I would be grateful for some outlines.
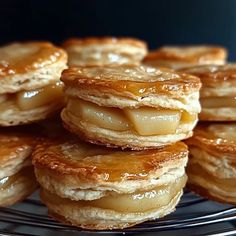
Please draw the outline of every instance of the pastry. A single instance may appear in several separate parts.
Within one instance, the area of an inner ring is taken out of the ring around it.
[[[175,72],[169,69],[156,68],[145,66],[125,66],[89,67],[72,67],[64,71],[61,79],[65,84],[65,92],[67,99],[67,105],[62,111],[61,115],[65,128],[81,137],[83,139],[92,143],[105,145],[108,147],[118,147],[135,149],[139,150],[142,149],[153,148],[169,144],[190,137],[193,129],[197,121],[197,115],[200,111],[200,105],[198,101],[199,95],[199,91],[201,84],[199,78],[189,75]]]
[[[58,48],[47,42],[30,42],[26,43],[13,43],[0,48],[0,126],[10,126],[14,125],[25,124],[44,119],[56,112],[63,106],[63,101],[62,84],[59,80],[62,70],[66,68],[67,59],[67,55],[63,50]]]
[[[0,131],[0,206],[7,206],[12,205],[22,200],[32,193],[36,189],[37,185],[31,161],[31,155],[34,147],[39,140],[32,134],[28,133],[25,129],[19,130],[8,130],[1,128]]]
[[[202,108],[202,110],[199,116],[200,120],[219,121],[235,121],[236,119],[236,68],[236,64],[225,64],[227,65],[218,66],[214,65],[208,66],[200,66],[188,68],[183,70],[184,72],[192,74],[199,77],[202,83],[202,88],[200,92],[200,101]]]
[[[75,39],[70,39],[64,42],[63,47],[68,53],[70,66],[100,66],[112,64],[120,65],[121,64],[139,64],[144,57],[147,53],[147,47],[146,43],[140,40],[132,38],[125,38],[105,37],[97,38],[93,38]]]
[[[163,66],[171,68],[176,69],[187,67],[195,65],[207,65],[211,64],[220,65],[224,64],[228,54],[226,49],[222,47],[216,46],[198,45],[200,46],[168,46],[160,48],[156,50],[152,51],[145,57],[144,62],[146,64],[154,66]]]
[[[41,186],[41,199],[48,208],[51,216],[61,221],[75,226],[93,230],[112,229],[121,229],[149,220],[156,219],[172,212],[179,201],[186,181],[185,168],[188,153],[186,145],[181,142],[168,146],[153,150],[138,151],[123,151],[116,149],[107,149],[107,148],[84,143],[72,138],[65,138],[61,140],[52,141],[43,143],[37,146],[33,156],[33,161],[36,177]]]
[[[187,168],[188,182],[189,188],[205,197],[225,203],[236,204],[236,128],[236,123],[217,123],[213,124],[198,125],[194,132],[194,136],[186,141],[189,147],[190,156]]]

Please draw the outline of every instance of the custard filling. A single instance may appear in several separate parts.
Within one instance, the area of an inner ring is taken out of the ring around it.
[[[138,213],[142,213],[153,209],[157,209],[162,207],[168,205],[171,200],[182,190],[186,183],[187,178],[185,174],[184,176],[180,177],[174,182],[167,185],[160,186],[152,190],[132,193],[133,194],[117,194],[106,196],[96,200],[88,201],[83,200],[79,201],[72,201],[72,200],[59,197],[44,190],[43,195],[46,195],[47,201],[51,202],[57,205],[67,204],[71,204],[75,205],[80,208],[85,207],[93,207],[111,210],[118,212],[131,213],[129,212]]]
[[[35,185],[36,183],[35,175],[34,174],[34,170],[33,166],[28,166],[23,168],[18,172],[15,174],[11,176],[5,177],[1,179],[0,180],[0,191],[3,191],[8,189],[9,188],[14,187],[14,185],[18,183],[19,180],[26,181],[30,184]]]
[[[203,108],[213,108],[230,107],[235,108],[236,106],[236,97],[209,97],[205,98],[202,98],[201,97],[200,102]]]
[[[10,101],[14,103],[19,109],[23,111],[28,110],[34,109],[54,102],[58,103],[62,103],[63,101],[63,85],[61,82],[57,82],[57,83],[43,87],[38,89],[26,91],[21,91],[17,93],[11,94],[6,94],[0,95],[0,107],[4,107],[4,102]]]
[[[134,130],[136,132],[140,135],[151,135],[172,134],[176,133],[176,131],[180,123],[189,123],[195,121],[197,118],[197,113],[191,114],[185,111],[165,109],[160,109],[149,107],[143,107],[131,109],[132,108],[127,108],[123,109],[108,107],[99,106],[93,103],[85,101],[78,99],[69,99],[67,106],[67,110],[76,117],[89,123],[95,124],[100,127],[111,130],[120,131]]]

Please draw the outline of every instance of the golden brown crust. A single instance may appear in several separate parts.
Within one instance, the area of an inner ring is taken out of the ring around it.
[[[33,131],[33,127],[29,126],[27,126],[27,130],[26,132],[26,127],[6,129],[7,128],[1,128],[0,131],[0,165],[2,168],[5,164],[6,166],[9,161],[12,161],[20,158],[24,159],[28,157],[28,152],[30,150],[31,150],[30,154],[31,153],[34,146],[39,142],[39,138],[29,131],[31,128]],[[18,155],[23,153],[26,152],[27,156],[23,155]]]
[[[155,68],[147,66],[127,66],[123,65],[118,67],[113,66],[101,67],[71,67],[63,72],[61,79],[65,84],[67,86],[72,86],[76,88],[87,90],[94,90],[106,93],[108,90],[112,93],[122,94],[122,96],[130,98],[139,97],[139,98],[151,95],[166,95],[178,97],[200,90],[201,84],[199,78],[190,75],[178,73],[166,68]]]
[[[202,66],[196,66],[180,70],[182,71],[182,72],[191,74],[199,77],[200,78],[203,85],[203,89],[208,87],[212,88],[219,87],[225,84],[230,83],[231,87],[236,85],[236,64],[227,64],[225,65],[212,65],[206,66],[208,65]]]
[[[235,155],[236,151],[236,139],[233,138],[235,137],[231,137],[235,132],[236,128],[235,123],[229,122],[227,123],[219,123],[215,124],[203,123],[200,124],[195,128],[193,137],[190,138],[186,140],[187,145],[191,147],[191,146],[195,146],[200,147],[200,148],[205,150],[210,153],[220,157],[223,153],[225,153],[229,155]]]
[[[122,229],[126,228],[131,227],[137,224],[138,223],[123,223],[119,224],[117,223],[116,227],[113,227],[109,228],[109,226],[105,227],[103,225],[103,227],[95,223],[93,225],[92,223],[88,224],[83,224],[79,225],[68,220],[64,217],[63,216],[56,213],[51,210],[49,210],[48,213],[49,216],[58,221],[63,223],[64,224],[71,226],[79,227],[81,228],[93,230],[104,230],[109,229],[107,230],[118,229]],[[46,200],[43,200],[42,194],[41,193],[41,198],[45,203],[46,206],[47,204]],[[141,221],[140,223],[142,223]]]
[[[227,55],[227,51],[224,47],[214,46],[202,45],[200,46],[169,46],[160,48],[156,50],[152,51],[145,57],[144,62],[159,60],[167,60],[178,61],[194,63],[199,64],[204,64],[204,62],[217,60],[216,61],[220,60],[224,61],[226,59]]]
[[[119,37],[120,38],[112,37],[89,37],[87,38],[72,38],[65,41],[62,45],[65,48],[69,46],[74,45],[84,46],[96,44],[122,44],[135,46],[137,47],[146,49],[147,48],[147,44],[143,41],[135,38],[131,38]]]
[[[187,189],[188,189],[193,192],[207,199],[219,202],[225,204],[225,203],[230,204],[236,205],[236,201],[230,200],[229,201],[229,197],[218,196],[218,198],[216,195],[212,195],[208,190],[198,185],[190,183],[187,184]]]
[[[139,151],[141,152],[124,151],[108,149],[88,144],[78,142],[78,140],[70,140],[59,140],[41,144],[37,146],[35,151],[33,154],[33,163],[35,167],[49,171],[61,178],[66,175],[72,175],[81,182],[93,182],[100,183],[133,180],[143,180],[149,178],[154,172],[156,176],[162,174],[164,166],[177,163],[181,160],[186,159],[188,153],[186,145],[181,142],[168,146],[153,150]]]
[[[202,121],[220,121],[229,122],[236,121],[236,108],[232,107],[233,108],[229,107],[211,108],[203,108],[203,106],[201,112],[199,115],[199,119]]]
[[[0,80],[4,79],[5,77],[10,76],[17,74],[22,74],[37,70],[55,63],[60,60],[64,60],[67,56],[65,51],[52,45],[51,43],[47,42],[26,42],[24,43],[15,43],[4,46],[0,48]]]

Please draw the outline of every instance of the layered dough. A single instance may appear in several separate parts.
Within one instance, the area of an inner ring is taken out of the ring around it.
[[[23,128],[21,129],[17,129],[11,130],[1,129],[0,134],[0,206],[6,206],[14,204],[17,202],[22,200],[33,192],[37,186],[36,180],[34,176],[33,170],[30,158],[34,147],[40,140],[33,135],[26,132]],[[24,134],[22,131],[24,130]]]
[[[66,68],[67,59],[67,55],[62,49],[58,48],[47,42],[31,42],[27,43],[15,43],[4,46],[0,48],[0,112],[0,125],[5,126],[18,125],[44,119],[59,110],[63,105],[62,83],[59,80],[62,71]]]
[[[124,228],[144,221],[161,217],[173,211],[182,194],[182,190],[186,181],[185,168],[188,153],[186,145],[180,142],[173,145],[154,150],[135,152],[137,151],[118,151],[115,149],[108,149],[83,143],[77,141],[69,138],[59,141],[59,140],[38,145],[33,155],[33,162],[37,179],[42,187],[41,196],[43,202],[48,206],[50,214],[57,219],[70,224],[89,229],[107,229]]]
[[[182,70],[183,72],[192,74],[197,76],[200,78],[203,85],[200,94],[200,101],[202,108],[200,115],[200,120],[225,121],[234,121],[236,118],[236,82],[235,78],[236,74],[236,64],[227,64],[223,66],[200,66],[187,68]]]
[[[198,100],[200,85],[199,79],[185,74],[179,74],[167,69],[158,69],[150,67],[141,66],[137,67],[133,66],[125,66],[121,67],[112,67],[100,68],[96,67],[84,68],[71,68],[64,72],[62,78],[65,84],[65,91],[68,98],[66,107],[62,112],[61,116],[64,122],[64,126],[72,132],[82,137],[90,142],[114,147],[119,146],[123,148],[129,147],[135,149],[151,148],[175,142],[191,136],[194,127],[197,121],[197,117],[200,107]]]
[[[105,37],[101,38],[94,38],[74,39],[70,39],[64,42],[63,46],[68,53],[69,57],[69,66],[103,66],[113,64],[111,65],[132,64],[139,64],[144,57],[147,53],[147,47],[146,43],[142,41],[137,39],[127,38],[116,38]]]
[[[168,67],[174,69],[179,69],[189,67],[196,65],[224,65],[228,54],[226,49],[222,47],[215,46],[201,45],[198,46],[166,46],[150,52],[144,59],[144,63],[150,65],[155,66],[159,66]]]
[[[205,126],[198,126],[193,137],[186,141],[189,146],[190,157],[187,169],[187,173],[189,178],[188,181],[189,188],[198,193],[208,198],[222,202],[236,204],[236,196],[235,192],[236,184],[236,161],[235,157],[236,153],[236,123],[229,123],[225,124],[216,124]]]

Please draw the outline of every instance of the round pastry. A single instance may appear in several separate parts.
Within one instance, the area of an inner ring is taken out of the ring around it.
[[[37,187],[37,183],[34,174],[33,168],[31,162],[31,155],[34,147],[37,143],[38,139],[33,135],[21,130],[9,130],[1,129],[0,132],[0,206],[5,206],[12,205],[22,200],[32,193]]]
[[[41,144],[37,146],[33,156],[33,161],[36,177],[41,186],[41,199],[47,206],[49,210],[49,214],[60,221],[83,228],[96,230],[124,228],[149,220],[156,219],[172,212],[179,201],[186,181],[185,168],[188,153],[186,145],[181,142],[155,150],[135,151],[123,151],[116,149],[109,149],[80,142],[69,138],[64,140],[59,140]]]
[[[188,184],[189,188],[203,196],[211,199],[226,203],[236,204],[236,191],[235,193],[236,185],[236,123],[217,123],[219,124],[198,125],[194,132],[194,136],[186,141],[189,147],[190,156],[187,168],[188,180]]]
[[[15,43],[4,46],[0,48],[0,126],[10,126],[14,125],[25,124],[44,119],[56,112],[62,107],[63,103],[62,83],[59,80],[62,70],[66,68],[67,56],[65,52],[49,43],[45,42],[30,42],[26,43]]]
[[[202,108],[200,115],[200,120],[219,121],[235,121],[236,119],[236,68],[236,64],[226,64],[228,65],[217,66],[213,65],[209,66],[200,66],[188,68],[183,70],[184,72],[192,74],[200,78],[203,86],[200,92],[200,101]]]
[[[67,105],[64,109],[61,114],[65,127],[71,132],[92,143],[105,145],[108,147],[118,147],[136,149],[142,149],[153,148],[175,142],[190,137],[193,129],[197,121],[197,115],[200,111],[200,105],[198,101],[199,96],[200,80],[196,77],[190,75],[178,73],[168,69],[155,68],[146,66],[123,66],[116,67],[73,67],[65,70],[62,76],[62,80],[65,84],[65,93],[67,97]]]
[[[150,52],[144,59],[144,63],[154,66],[163,66],[175,69],[178,69],[195,65],[206,65],[211,64],[220,65],[224,64],[228,54],[226,49],[218,46],[213,46],[202,45],[198,46],[166,46]]]
[[[68,53],[70,66],[101,66],[113,64],[139,64],[144,57],[147,53],[147,47],[146,43],[140,40],[132,38],[126,38],[104,37],[99,38],[94,38],[74,39],[70,39],[64,42],[63,46]]]

